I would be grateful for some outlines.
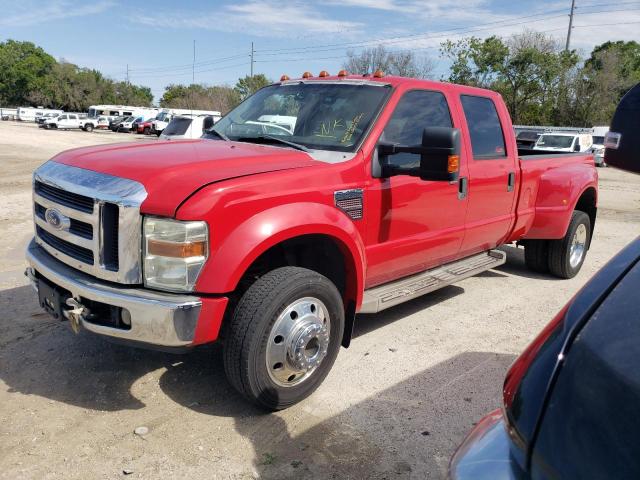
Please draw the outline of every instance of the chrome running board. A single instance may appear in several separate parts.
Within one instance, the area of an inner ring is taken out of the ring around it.
[[[366,290],[365,289],[362,305],[358,313],[375,313],[423,295],[503,264],[506,262],[506,253],[499,250],[490,250],[448,264]]]

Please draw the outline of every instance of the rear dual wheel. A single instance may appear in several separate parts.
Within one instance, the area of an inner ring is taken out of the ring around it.
[[[565,236],[561,239],[555,240],[528,240],[525,246],[525,263],[530,269],[539,273],[549,272],[558,277],[567,279],[575,277],[580,270],[584,262],[591,238],[591,222],[589,216],[583,211],[574,211]]]
[[[344,311],[341,295],[331,281],[314,271],[297,267],[284,267],[271,271],[256,281],[243,295],[225,332],[224,357],[225,372],[231,384],[247,399],[269,410],[279,410],[299,402],[311,394],[323,381],[335,361],[341,342],[344,326]]]

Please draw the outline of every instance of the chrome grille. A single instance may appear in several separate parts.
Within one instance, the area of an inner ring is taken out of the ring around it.
[[[51,254],[66,264],[105,280],[128,284],[142,283],[141,260],[141,219],[139,208],[146,195],[144,187],[137,182],[49,161],[34,172],[34,186],[33,193],[36,242]]]
[[[39,195],[52,201],[86,213],[92,213],[94,208],[94,199],[86,196],[80,195],[57,188],[39,181],[36,181],[34,190]]]

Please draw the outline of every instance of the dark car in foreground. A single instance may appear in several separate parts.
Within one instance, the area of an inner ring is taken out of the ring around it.
[[[479,422],[451,459],[449,474],[451,479],[461,480],[540,479],[640,479],[640,298],[640,236],[597,273],[545,328],[514,363],[506,376],[503,391],[503,408],[493,412]],[[640,83],[622,99],[612,121],[611,132],[607,134],[605,158],[609,165],[640,174]]]
[[[497,410],[481,420],[452,457],[449,476],[453,479],[531,479],[640,478],[640,370],[638,361],[640,352],[640,237],[615,257],[589,282],[545,328],[511,367],[505,380],[503,394],[503,411]]]

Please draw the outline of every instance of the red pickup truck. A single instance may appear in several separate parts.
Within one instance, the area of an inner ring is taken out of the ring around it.
[[[220,340],[223,344],[225,372],[235,388],[249,399],[269,409],[282,409],[308,396],[326,377],[342,345],[348,347],[356,313],[379,311],[503,263],[506,255],[495,247],[515,241],[524,246],[528,266],[568,279],[578,272],[588,250],[596,216],[597,174],[591,154],[554,154],[519,157],[508,112],[499,94],[476,88],[376,74],[365,76],[323,74],[317,77],[286,78],[259,91],[218,122],[203,139],[81,148],[61,153],[35,170],[33,185],[35,236],[27,251],[28,275],[37,289],[41,306],[56,318],[70,320],[71,326],[135,345],[180,349]]]

